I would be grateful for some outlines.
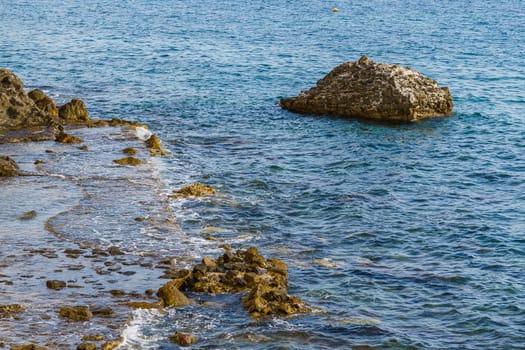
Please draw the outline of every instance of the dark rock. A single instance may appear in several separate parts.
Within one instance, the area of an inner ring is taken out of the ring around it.
[[[94,317],[111,317],[113,314],[113,309],[109,307],[103,306],[95,306],[90,309],[91,312]]]
[[[69,102],[59,108],[58,112],[60,121],[65,124],[75,124],[88,122],[89,118],[88,112],[85,105],[83,101],[79,99],[73,99]]]
[[[143,164],[141,159],[129,156],[130,157],[126,157],[119,159],[113,160],[113,162],[118,164],[121,165],[128,165],[135,166]]]
[[[15,176],[19,175],[19,168],[16,162],[11,158],[7,156],[0,156],[0,176]]]
[[[108,253],[113,256],[118,255],[124,255],[125,253],[121,251],[119,247],[115,246],[110,246],[112,247],[108,248]]]
[[[439,87],[436,81],[426,77],[408,68],[397,65],[376,63],[363,55],[358,61],[344,63],[335,68],[326,76],[317,82],[317,86],[305,92],[296,97],[281,99],[280,106],[284,109],[301,113],[319,115],[335,115],[353,117],[361,117],[385,121],[407,122],[435,116],[446,116],[452,113],[453,104],[452,97],[447,87]]]
[[[53,100],[49,97],[41,90],[36,89],[29,92],[28,95],[35,103],[38,108],[43,112],[49,115],[56,117],[59,115],[58,110]]]
[[[196,337],[191,335],[192,334],[177,332],[169,337],[169,338],[171,342],[180,346],[188,346],[196,343],[197,341]]]
[[[90,320],[93,316],[88,306],[67,306],[59,308],[59,316],[67,319],[71,321],[86,321]]]
[[[97,348],[96,344],[92,343],[82,343],[78,345],[76,349],[79,350],[96,350]]]
[[[46,283],[47,288],[56,290],[60,290],[66,287],[66,282],[57,280],[47,280]]]

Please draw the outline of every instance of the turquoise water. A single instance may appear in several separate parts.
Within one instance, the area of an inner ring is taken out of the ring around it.
[[[170,189],[200,180],[218,189],[220,196],[204,200],[171,203],[182,231],[190,237],[201,237],[204,228],[216,227],[212,235],[237,247],[257,245],[264,254],[283,259],[289,264],[290,291],[321,310],[311,315],[283,320],[251,320],[234,298],[197,296],[224,306],[214,308],[195,306],[166,313],[139,312],[125,333],[125,348],[174,348],[165,338],[176,330],[189,331],[199,336],[198,348],[292,349],[369,347],[408,349],[423,348],[500,349],[525,348],[525,54],[525,14],[522,1],[369,1],[362,3],[342,1],[191,2],[130,0],[111,4],[101,1],[0,1],[0,65],[16,72],[30,88],[41,87],[59,102],[77,96],[85,100],[92,117],[133,119],[145,122],[160,135],[173,156],[159,160],[160,176]],[[376,61],[407,65],[449,87],[454,97],[455,115],[411,125],[389,126],[331,117],[309,117],[286,112],[275,105],[278,100],[307,89],[339,63],[358,59],[362,53]],[[190,254],[197,258],[215,250],[205,243],[192,242]]]

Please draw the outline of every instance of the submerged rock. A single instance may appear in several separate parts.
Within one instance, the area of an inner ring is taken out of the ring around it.
[[[190,334],[186,333],[176,332],[176,333],[170,336],[169,338],[171,342],[180,346],[186,346],[191,345],[196,343],[197,341],[196,337]]]
[[[175,193],[169,196],[170,198],[191,197],[209,196],[215,194],[216,191],[211,186],[197,182],[191,185],[187,186],[173,192]]]
[[[11,158],[7,156],[0,156],[0,177],[3,176],[15,176],[19,175],[19,168],[16,162]]]
[[[407,122],[435,116],[444,116],[452,114],[453,104],[452,95],[447,87],[439,87],[436,81],[408,68],[397,65],[382,63],[378,64],[363,55],[358,61],[344,63],[335,68],[326,76],[317,82],[316,86],[296,97],[281,99],[280,106],[284,109],[301,113],[319,115],[334,115],[352,117],[361,117],[385,121]]]
[[[25,307],[21,305],[17,304],[11,304],[3,305],[5,304],[0,304],[0,319],[12,316],[14,314],[23,312],[25,309]]]

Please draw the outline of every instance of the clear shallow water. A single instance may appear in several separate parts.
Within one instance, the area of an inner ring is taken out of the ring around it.
[[[319,307],[323,313],[287,320],[254,321],[248,318],[233,297],[217,297],[225,308],[196,307],[162,314],[140,313],[126,333],[126,348],[169,348],[166,337],[178,329],[197,333],[201,348],[348,348],[359,345],[387,348],[522,348],[525,343],[525,284],[522,277],[525,266],[525,52],[525,15],[520,1],[481,2],[370,1],[365,4],[287,1],[246,4],[205,1],[192,3],[136,0],[109,5],[102,1],[34,2],[19,1],[15,4],[0,0],[1,18],[0,65],[14,70],[29,87],[42,87],[59,101],[78,95],[86,101],[92,117],[118,117],[144,121],[157,131],[174,156],[159,161],[160,176],[168,190],[200,180],[218,188],[220,195],[206,200],[173,202],[171,206],[187,242],[167,242],[164,249],[179,253],[186,243],[187,254],[195,258],[218,253],[214,246],[203,239],[213,227],[213,236],[236,246],[257,245],[265,254],[284,259],[289,265],[290,292]],[[300,116],[280,110],[275,104],[281,98],[307,89],[339,63],[357,59],[362,53],[377,61],[408,65],[449,87],[455,99],[455,116],[406,126],[387,126],[337,118]],[[144,249],[142,245],[129,243],[127,250]]]

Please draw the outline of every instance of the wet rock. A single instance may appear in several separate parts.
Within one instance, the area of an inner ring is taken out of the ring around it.
[[[19,168],[16,162],[11,158],[7,156],[0,156],[0,177],[3,176],[15,176],[19,175]]]
[[[292,98],[281,99],[280,106],[284,109],[301,113],[319,115],[335,115],[351,117],[361,117],[385,121],[407,122],[435,116],[444,116],[452,114],[453,104],[452,97],[447,87],[439,87],[436,81],[406,67],[384,63],[378,64],[363,55],[358,61],[344,63],[335,68],[326,76],[317,82],[317,86]]]
[[[46,350],[48,349],[34,344],[28,344],[26,345],[21,345],[13,346],[12,345],[11,350]]]
[[[113,256],[120,255],[124,255],[125,253],[121,251],[119,247],[115,246],[110,246],[112,247],[108,248],[108,253]]]
[[[188,346],[196,343],[197,341],[196,337],[188,333],[176,332],[176,333],[170,336],[169,338],[171,342],[180,346]]]
[[[31,210],[31,211],[26,212],[17,218],[20,220],[30,220],[36,217],[37,216],[37,212],[35,210]]]
[[[73,99],[69,102],[59,108],[58,112],[60,121],[65,124],[71,124],[84,123],[88,121],[89,117],[87,109],[83,101],[79,99]]]
[[[82,343],[78,345],[76,349],[79,350],[96,350],[97,348],[96,344],[92,343]]]
[[[0,143],[5,142],[16,142],[32,140],[46,140],[53,139],[55,135],[55,128],[58,123],[57,118],[50,114],[40,110],[33,100],[28,95],[23,88],[23,82],[12,71],[2,68],[0,71]],[[12,130],[19,131],[14,133],[6,132]]]
[[[141,159],[129,156],[129,157],[120,158],[112,161],[120,165],[128,165],[135,166],[143,164]]]
[[[174,191],[174,194],[168,196],[171,198],[176,198],[185,197],[183,198],[192,197],[209,196],[214,194],[217,192],[211,186],[197,182],[191,185],[186,186],[178,190]]]
[[[131,147],[127,147],[122,150],[123,153],[131,156],[137,154],[137,150]]]
[[[82,341],[100,341],[104,340],[104,335],[98,334],[93,334],[89,335],[85,335],[82,337]]]
[[[186,290],[216,294],[223,293],[230,293],[249,292],[242,300],[243,307],[253,316],[274,315],[282,316],[307,312],[311,310],[298,298],[287,294],[287,265],[279,259],[265,259],[254,246],[245,250],[238,250],[234,252],[227,249],[224,254],[216,259],[204,258],[202,264],[196,264],[191,272],[187,270],[180,270],[178,277],[167,283],[175,285],[182,290]]]
[[[60,290],[66,287],[66,282],[57,280],[47,280],[46,283],[47,288],[56,290]]]
[[[101,349],[104,350],[112,350],[119,346],[122,342],[121,340],[111,340],[102,344]]]
[[[55,141],[61,143],[69,144],[74,143],[82,143],[83,141],[82,139],[66,133],[62,131],[60,131],[56,136]]]
[[[89,149],[90,148],[86,145],[81,145],[83,146],[79,146],[78,149],[84,151],[88,151]]]
[[[40,110],[46,114],[56,117],[59,115],[58,110],[53,100],[49,97],[40,89],[36,89],[28,92],[28,97],[32,99]]]
[[[136,309],[157,309],[163,306],[162,305],[162,304],[158,302],[151,302],[137,301],[127,302],[128,307]]]
[[[112,317],[114,312],[112,308],[105,306],[94,306],[96,307],[92,307],[90,311],[94,317]]]
[[[0,319],[9,317],[15,314],[23,312],[25,309],[25,307],[21,305],[17,304],[0,304]]]
[[[164,285],[157,291],[157,295],[162,302],[164,306],[171,307],[179,307],[184,306],[190,304],[190,300],[177,288],[177,281],[170,281]]]
[[[117,297],[121,297],[127,294],[122,290],[112,289],[114,290],[110,290],[109,293],[113,296]]]
[[[67,319],[71,321],[89,321],[93,316],[88,306],[64,306],[59,309],[59,316]]]
[[[160,140],[157,135],[153,134],[145,141],[145,142],[147,146],[150,150],[151,155],[154,156],[163,156],[168,154],[162,147]]]

